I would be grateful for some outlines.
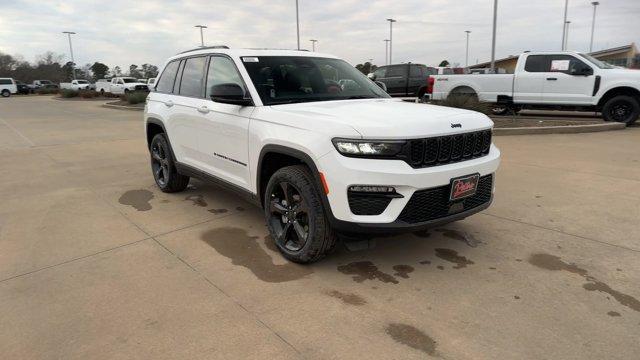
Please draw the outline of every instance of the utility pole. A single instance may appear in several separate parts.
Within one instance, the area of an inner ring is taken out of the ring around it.
[[[389,65],[388,54],[389,48],[389,44],[390,40],[388,39],[386,39],[384,40],[385,44],[385,65]]]
[[[596,14],[596,9],[599,4],[601,4],[597,1],[592,2],[591,3],[593,6],[593,16],[592,21],[591,34],[589,50],[590,54],[593,50],[594,30],[595,26]]]
[[[71,35],[76,34],[75,32],[65,31],[61,33],[69,35],[68,36],[68,40],[69,44],[70,52],[72,67],[72,74],[74,81],[76,78],[75,67],[75,63],[72,46]]]
[[[565,0],[564,16],[563,23],[562,43],[562,49],[560,50],[566,50],[566,32],[567,20],[568,0]]]
[[[566,27],[565,25],[566,30],[565,35],[566,37],[564,43],[565,49],[563,50],[568,50],[569,31],[569,28],[571,21],[566,21]]]
[[[311,39],[309,40],[312,44],[312,51],[315,52],[316,50],[316,43],[319,41],[315,39]]]
[[[201,47],[204,47],[203,33],[203,29],[208,27],[204,25],[197,25],[194,27],[199,28],[200,28],[201,42]]]
[[[389,21],[390,26],[389,45],[389,64],[392,64],[392,50],[393,36],[392,38],[393,24],[395,22],[397,22],[397,20],[390,18],[389,18],[385,20]]]
[[[298,0],[296,0],[296,20],[297,38],[297,49],[300,50],[300,36],[299,17],[299,7]]]
[[[498,0],[494,0],[493,17],[493,22],[492,39],[491,60],[491,70],[494,74],[495,72],[495,54],[496,38],[496,34],[497,12],[497,8]]]
[[[472,31],[467,30],[465,31],[466,35],[466,50],[465,63],[465,67],[467,67],[469,66],[468,62],[469,56],[469,36],[471,32]]]

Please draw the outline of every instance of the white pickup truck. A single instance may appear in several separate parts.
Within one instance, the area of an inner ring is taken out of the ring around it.
[[[628,123],[634,123],[640,114],[640,71],[619,68],[600,61],[588,55],[574,52],[528,52],[520,55],[514,74],[496,74],[440,75],[432,76],[432,82],[427,91],[431,90],[433,100],[444,100],[452,96],[474,96],[481,102],[496,104],[493,109],[496,114],[511,111],[516,112],[524,108],[568,110],[584,110],[601,112],[604,120]]]
[[[85,80],[73,80],[69,83],[60,83],[60,89],[69,89],[78,91],[79,90],[87,90],[91,89],[92,85],[89,81]]]
[[[108,92],[115,94],[123,94],[134,91],[148,91],[148,87],[147,84],[139,82],[138,79],[131,77],[113,77],[111,81]]]

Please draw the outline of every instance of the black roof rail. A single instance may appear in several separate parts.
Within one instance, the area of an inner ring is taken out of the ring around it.
[[[302,51],[309,52],[309,50],[307,49],[293,49],[275,48],[245,48],[248,50],[275,50],[294,51]]]
[[[216,45],[214,46],[210,46],[200,47],[188,50],[179,53],[177,54],[182,54],[194,51],[212,49],[229,49],[229,47],[225,45]]]

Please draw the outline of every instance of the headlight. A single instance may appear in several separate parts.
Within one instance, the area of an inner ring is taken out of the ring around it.
[[[333,143],[336,149],[343,155],[357,157],[392,157],[396,155],[401,151],[403,146],[406,142],[405,141],[367,140],[337,139],[333,139]]]

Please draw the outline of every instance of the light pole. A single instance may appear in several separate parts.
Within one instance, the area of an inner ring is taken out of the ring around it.
[[[592,21],[591,36],[590,41],[589,52],[592,52],[593,50],[593,45],[594,33],[596,14],[596,9],[599,4],[601,4],[597,1],[592,2],[591,3],[593,6],[593,16]]]
[[[472,31],[467,30],[465,31],[466,35],[466,50],[465,63],[465,67],[468,67],[469,49],[469,36],[471,32]]]
[[[75,63],[72,46],[71,35],[76,34],[75,32],[68,31],[64,31],[63,34],[67,34],[68,36],[68,40],[69,44],[70,52],[72,67],[72,75],[74,80],[76,79],[75,68]]]
[[[393,27],[393,23],[397,21],[397,20],[390,18],[387,19],[387,21],[389,21],[390,28],[389,43],[389,64],[393,63],[392,62],[392,46],[393,40],[392,35]]]
[[[491,58],[491,71],[495,73],[495,57],[496,35],[497,13],[497,6],[498,0],[494,0],[493,17],[492,41]]]
[[[389,65],[388,56],[389,44],[390,40],[388,39],[386,39],[384,40],[385,44],[385,65]]]
[[[298,0],[296,0],[296,20],[297,38],[297,49],[300,50],[300,36],[299,17],[299,7]]]
[[[309,40],[312,44],[312,51],[315,52],[316,50],[316,43],[319,41],[315,39],[311,39]]]
[[[200,28],[201,42],[201,47],[204,47],[203,33],[203,29],[207,28],[207,26],[203,25],[197,25],[193,27]]]
[[[563,50],[567,50],[568,48],[569,32],[569,28],[571,21],[566,21],[565,24],[565,39],[564,43],[565,49]]]
[[[562,46],[561,50],[566,50],[566,44],[567,18],[568,0],[565,0],[564,14],[563,25],[562,42]]]

